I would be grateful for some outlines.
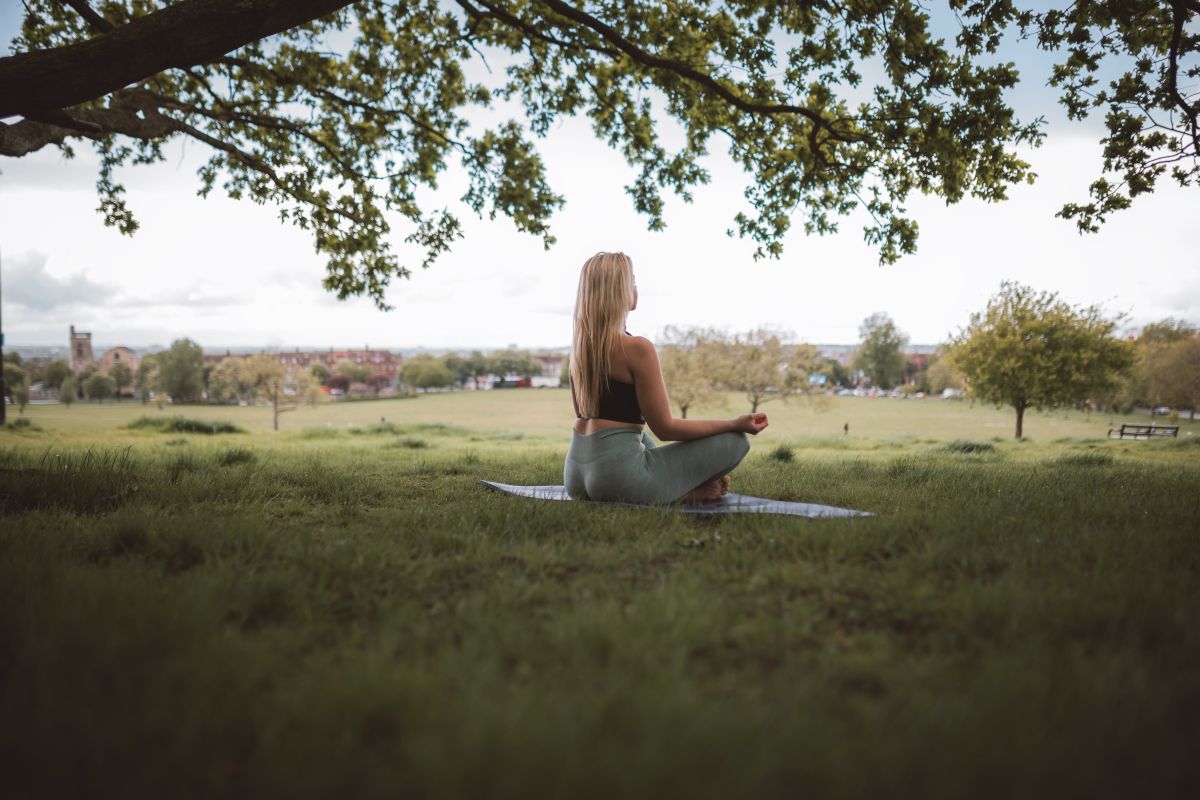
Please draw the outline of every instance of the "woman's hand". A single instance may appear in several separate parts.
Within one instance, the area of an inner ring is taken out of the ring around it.
[[[756,435],[768,426],[768,419],[765,413],[758,412],[739,416],[734,420],[735,430],[752,435]]]

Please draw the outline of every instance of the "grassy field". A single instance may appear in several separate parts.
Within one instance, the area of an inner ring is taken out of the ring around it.
[[[823,407],[767,404],[773,422],[733,477],[737,491],[871,510],[872,519],[693,518],[663,510],[530,502],[489,492],[477,480],[557,484],[572,414],[561,390],[451,394],[299,409],[273,433],[266,408],[36,407],[26,413],[41,430],[0,431],[0,788],[6,797],[96,796],[675,796],[1192,797],[1200,774],[1200,440],[1200,425],[1184,421],[1178,441],[1107,441],[1108,416],[1029,414],[1026,441],[1011,442],[1012,413],[955,402],[840,398]],[[140,416],[232,421],[243,433],[204,435],[122,428]]]
[[[398,425],[441,424],[479,430],[490,436],[505,432],[560,444],[567,440],[574,415],[567,390],[541,389],[486,392],[456,392],[422,395],[412,399],[325,404],[301,408],[280,416],[280,433],[301,432],[321,427],[344,430],[385,420]],[[898,441],[924,439],[940,441],[967,438],[1012,438],[1016,418],[1011,410],[963,402],[922,399],[833,397],[819,401],[769,402],[760,409],[771,415],[770,441],[842,438],[844,424],[850,424],[851,442],[869,439]],[[24,414],[65,441],[95,442],[97,435],[114,442],[120,427],[141,415],[168,416],[179,413],[192,417],[228,420],[252,432],[271,432],[272,416],[268,407],[204,406],[161,409],[128,401],[120,403],[30,406]],[[1108,429],[1123,422],[1146,423],[1149,418],[1072,411],[1028,412],[1025,423],[1025,437],[1041,442],[1067,437],[1104,438]],[[728,416],[749,411],[748,405],[740,395],[730,395],[725,407],[699,408],[692,417]],[[1200,421],[1180,420],[1181,434],[1200,435]]]

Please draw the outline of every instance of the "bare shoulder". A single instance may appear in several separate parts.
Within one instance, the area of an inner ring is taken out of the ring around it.
[[[656,357],[656,352],[653,343],[645,337],[639,336],[629,336],[624,341],[625,351],[629,357],[640,360],[647,359],[651,359]]]
[[[649,339],[639,336],[629,336],[623,341],[625,358],[631,371],[644,379],[649,376],[658,372],[659,368],[658,359],[654,345]]]

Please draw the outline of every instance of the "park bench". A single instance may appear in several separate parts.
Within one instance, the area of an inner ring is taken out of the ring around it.
[[[1139,439],[1150,439],[1156,437],[1177,437],[1179,427],[1150,424],[1122,424],[1118,430],[1109,429],[1108,434],[1109,438],[1115,438],[1124,439],[1128,438]]]

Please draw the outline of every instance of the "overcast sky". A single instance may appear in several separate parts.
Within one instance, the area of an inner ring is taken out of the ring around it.
[[[1050,121],[1046,146],[1024,154],[1040,177],[1035,185],[1014,188],[1004,205],[967,201],[949,208],[936,198],[913,198],[908,205],[921,227],[918,254],[881,268],[876,250],[862,243],[862,217],[844,218],[839,235],[810,239],[793,229],[781,260],[752,262],[753,245],[724,235],[742,204],[743,174],[720,152],[707,160],[713,182],[696,190],[694,204],[668,199],[666,232],[650,233],[622,190],[632,173],[619,156],[593,139],[586,120],[566,121],[541,143],[551,184],[568,202],[551,222],[559,242],[548,252],[505,220],[483,221],[462,210],[466,236],[435,267],[394,283],[387,296],[395,310],[381,313],[367,300],[338,301],[320,286],[325,267],[305,232],[277,222],[277,209],[219,197],[197,198],[196,168],[206,159],[203,145],[171,144],[167,164],[129,168],[117,176],[142,227],[132,239],[102,225],[94,188],[96,160],[85,144],[69,162],[51,147],[19,160],[0,158],[0,242],[5,330],[10,345],[66,344],[68,325],[91,331],[97,344],[146,346],[188,336],[207,348],[230,346],[527,347],[568,345],[575,285],[581,263],[596,250],[623,250],[633,257],[642,303],[629,319],[629,330],[654,337],[667,324],[699,324],[737,330],[771,324],[813,343],[854,343],[862,320],[876,310],[888,312],[914,343],[942,343],[1008,278],[1060,293],[1064,299],[1128,314],[1130,327],[1171,315],[1200,322],[1200,195],[1166,185],[1113,218],[1098,235],[1079,236],[1073,224],[1053,216],[1064,202],[1083,200],[1100,167],[1097,123],[1067,123],[1054,105],[1054,91],[1041,88],[1045,64],[1039,58],[1015,101],[1023,119],[1045,114]],[[0,3],[0,49],[5,50],[18,25],[19,3]],[[445,182],[451,197],[462,193],[461,175],[450,174]]]

